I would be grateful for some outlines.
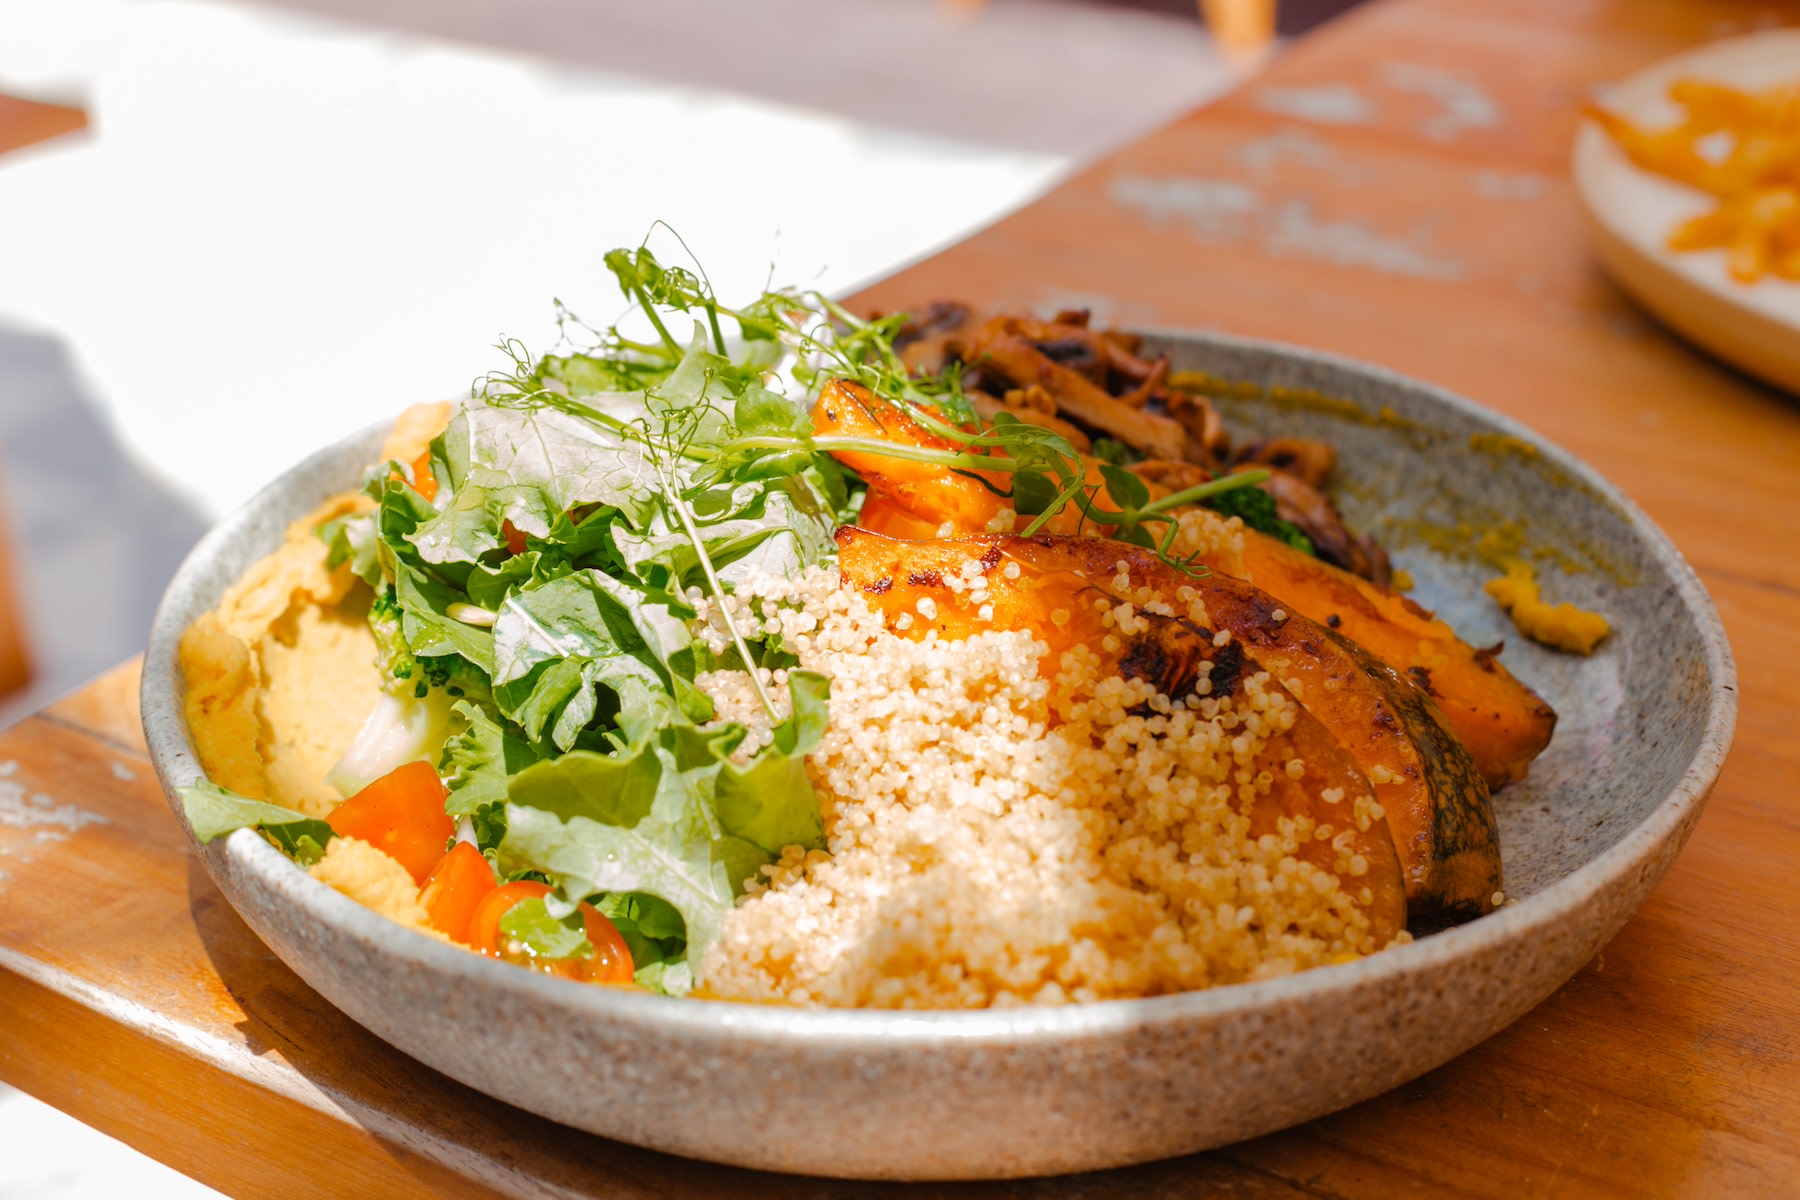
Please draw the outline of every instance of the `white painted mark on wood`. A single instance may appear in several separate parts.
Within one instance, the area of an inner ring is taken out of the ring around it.
[[[114,778],[124,782],[131,782],[136,780],[136,774],[123,764],[114,760],[110,765]]]
[[[1279,165],[1291,164],[1319,168],[1328,168],[1338,164],[1338,157],[1331,145],[1304,129],[1291,127],[1270,134],[1248,140],[1235,149],[1234,156],[1240,164],[1252,171],[1261,174]]]
[[[0,826],[33,831],[37,842],[58,841],[89,825],[108,823],[106,817],[83,810],[72,804],[58,804],[54,798],[43,792],[31,793],[12,777],[18,768],[15,761],[0,762]]]
[[[1209,239],[1234,240],[1242,235],[1262,208],[1262,201],[1256,190],[1242,183],[1182,177],[1151,178],[1127,175],[1118,177],[1111,186],[1111,197],[1115,202],[1140,211],[1159,223],[1180,218]]]
[[[1356,222],[1345,220],[1322,220],[1315,216],[1309,203],[1295,199],[1275,209],[1263,245],[1270,254],[1306,257],[1340,266],[1367,267],[1384,273],[1447,281],[1463,276],[1464,266],[1455,260],[1434,257],[1424,248],[1420,235],[1386,235]]]
[[[1471,178],[1471,184],[1476,192],[1486,197],[1499,200],[1528,201],[1540,198],[1547,191],[1548,183],[1545,177],[1532,173],[1510,173],[1482,169],[1476,171]]]
[[[1425,119],[1419,126],[1420,132],[1434,140],[1453,141],[1464,129],[1495,127],[1501,122],[1500,106],[1476,83],[1464,77],[1442,69],[1403,63],[1389,63],[1383,69],[1383,82],[1399,91],[1423,95],[1438,101],[1442,110]]]
[[[1267,254],[1283,257],[1302,257],[1346,267],[1365,267],[1385,273],[1439,280],[1454,280],[1466,274],[1463,262],[1431,254],[1425,232],[1386,233],[1350,219],[1326,220],[1317,216],[1309,202],[1297,199],[1270,206],[1256,189],[1240,182],[1177,177],[1154,178],[1126,175],[1114,179],[1109,194],[1116,203],[1139,212],[1158,225],[1179,220],[1208,242],[1254,241]]]
[[[1265,87],[1257,89],[1252,99],[1259,109],[1322,124],[1342,125],[1369,124],[1375,119],[1376,107],[1373,101],[1349,84],[1330,84],[1304,87]]]

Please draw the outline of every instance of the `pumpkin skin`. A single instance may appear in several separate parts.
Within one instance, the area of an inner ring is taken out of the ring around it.
[[[1361,578],[1254,531],[1247,532],[1240,576],[1286,602],[1290,610],[1331,627],[1378,659],[1403,672],[1435,701],[1445,724],[1459,737],[1491,789],[1525,777],[1530,764],[1550,742],[1557,721],[1555,710],[1497,661],[1494,651],[1480,651],[1458,638],[1450,626],[1400,593]]]
[[[1044,546],[1091,539],[1023,539],[999,535],[911,542],[848,527],[837,532],[841,578],[882,615],[889,630],[914,639],[956,640],[991,630],[1029,630],[1052,647],[1039,669],[1053,680],[1063,653],[1077,645],[1088,647],[1126,678],[1147,680],[1164,696],[1242,697],[1255,668],[1238,644],[1215,645],[1214,631],[1184,618],[1139,612],[1145,627],[1129,635],[1104,625],[1094,604],[1097,599],[1118,603],[1110,561],[1098,568],[1044,554]],[[1376,792],[1353,755],[1302,705],[1292,728],[1267,740],[1252,769],[1269,773],[1272,783],[1245,811],[1253,835],[1273,832],[1281,819],[1303,816],[1339,831],[1337,838],[1306,843],[1298,856],[1323,871],[1335,874],[1340,848],[1363,858],[1366,873],[1340,882],[1368,916],[1375,944],[1384,945],[1407,926],[1407,903],[1401,863],[1391,832],[1381,820],[1359,829],[1353,820],[1354,798]],[[981,605],[970,599],[970,590],[948,585],[972,559],[980,565],[985,587]],[[1284,768],[1297,758],[1304,772],[1295,779]],[[1277,679],[1269,679],[1264,690],[1285,691]],[[1333,789],[1342,799],[1327,802],[1322,796]]]

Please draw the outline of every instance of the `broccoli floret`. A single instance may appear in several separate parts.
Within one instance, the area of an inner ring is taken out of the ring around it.
[[[403,614],[394,588],[390,586],[378,592],[371,606],[368,619],[377,644],[378,662],[385,664],[384,690],[398,698],[424,699],[432,688],[443,688],[453,697],[486,701],[491,695],[489,681],[480,670],[456,655],[420,657],[414,655],[404,635]]]
[[[1206,506],[1223,515],[1239,517],[1247,527],[1271,536],[1302,552],[1316,557],[1316,547],[1299,527],[1277,516],[1275,497],[1258,487],[1244,485],[1202,501]]]

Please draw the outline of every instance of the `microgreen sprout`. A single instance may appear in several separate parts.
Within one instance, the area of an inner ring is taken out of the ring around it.
[[[1227,475],[1153,500],[1143,480],[1115,462],[1099,462],[1101,485],[1089,481],[1089,463],[1063,435],[1003,413],[983,422],[962,394],[959,369],[924,377],[912,374],[893,343],[906,314],[865,319],[817,291],[767,290],[745,307],[721,304],[702,270],[663,264],[645,244],[608,253],[604,262],[633,306],[646,317],[657,338],[651,344],[629,339],[615,325],[600,332],[590,348],[534,362],[515,342],[502,345],[515,367],[510,374],[493,373],[479,387],[488,404],[553,407],[643,446],[656,461],[690,463],[690,483],[708,484],[804,468],[833,453],[856,452],[934,464],[970,477],[1009,500],[1032,535],[1069,507],[1117,540],[1148,547],[1171,565],[1193,575],[1205,569],[1173,552],[1180,527],[1173,510],[1267,480],[1267,470]],[[707,389],[735,401],[737,412],[782,369],[811,397],[833,378],[848,379],[898,408],[946,446],[921,446],[865,437],[814,434],[793,404],[791,420],[745,422],[707,404],[695,411],[648,404],[669,414],[661,427],[615,418],[579,398],[605,391],[640,390],[652,399],[690,352],[669,326],[672,314],[687,315],[713,354]],[[662,483],[669,510],[691,533],[693,524],[676,471],[670,467]],[[723,329],[734,322],[742,340],[736,359]],[[702,547],[696,544],[710,586],[723,598]],[[705,439],[695,436],[702,422],[696,412],[717,416]],[[563,310],[562,329],[588,328]],[[773,353],[746,353],[761,343]]]
[[[659,469],[662,479],[664,499],[676,515],[691,542],[714,602],[760,703],[773,725],[781,720],[762,683],[757,663],[731,614],[726,592],[719,578],[703,538],[698,530],[692,512],[667,469]]]

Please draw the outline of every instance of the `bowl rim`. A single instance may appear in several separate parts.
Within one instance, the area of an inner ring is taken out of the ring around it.
[[[1581,459],[1510,417],[1435,385],[1360,360],[1277,341],[1192,329],[1137,327],[1149,340],[1178,341],[1203,348],[1270,355],[1363,377],[1382,386],[1409,390],[1537,448],[1543,458],[1624,517],[1669,579],[1701,637],[1709,686],[1702,734],[1679,780],[1645,817],[1592,859],[1539,891],[1473,921],[1351,963],[1269,979],[1159,996],[1064,1005],[975,1010],[887,1010],[811,1008],[678,998],[616,989],[583,987],[494,963],[401,926],[313,879],[252,830],[242,829],[200,851],[211,873],[225,865],[260,876],[320,923],[372,947],[390,960],[436,973],[451,982],[499,991],[570,1016],[657,1024],[671,1032],[732,1033],[803,1047],[876,1040],[887,1046],[929,1048],[951,1042],[993,1045],[1096,1037],[1234,1016],[1288,1002],[1325,1000],[1455,967],[1490,949],[1550,932],[1607,886],[1628,876],[1679,832],[1716,783],[1735,731],[1738,703],[1734,660],[1719,614],[1694,570],[1659,527],[1630,499]],[[185,627],[184,610],[215,558],[268,510],[299,509],[287,492],[292,476],[326,473],[348,455],[369,448],[393,423],[386,419],[310,455],[258,491],[202,537],[176,572],[153,619],[140,690],[144,728],[154,767],[176,819],[197,847],[175,790],[203,779],[187,728],[176,649]]]

